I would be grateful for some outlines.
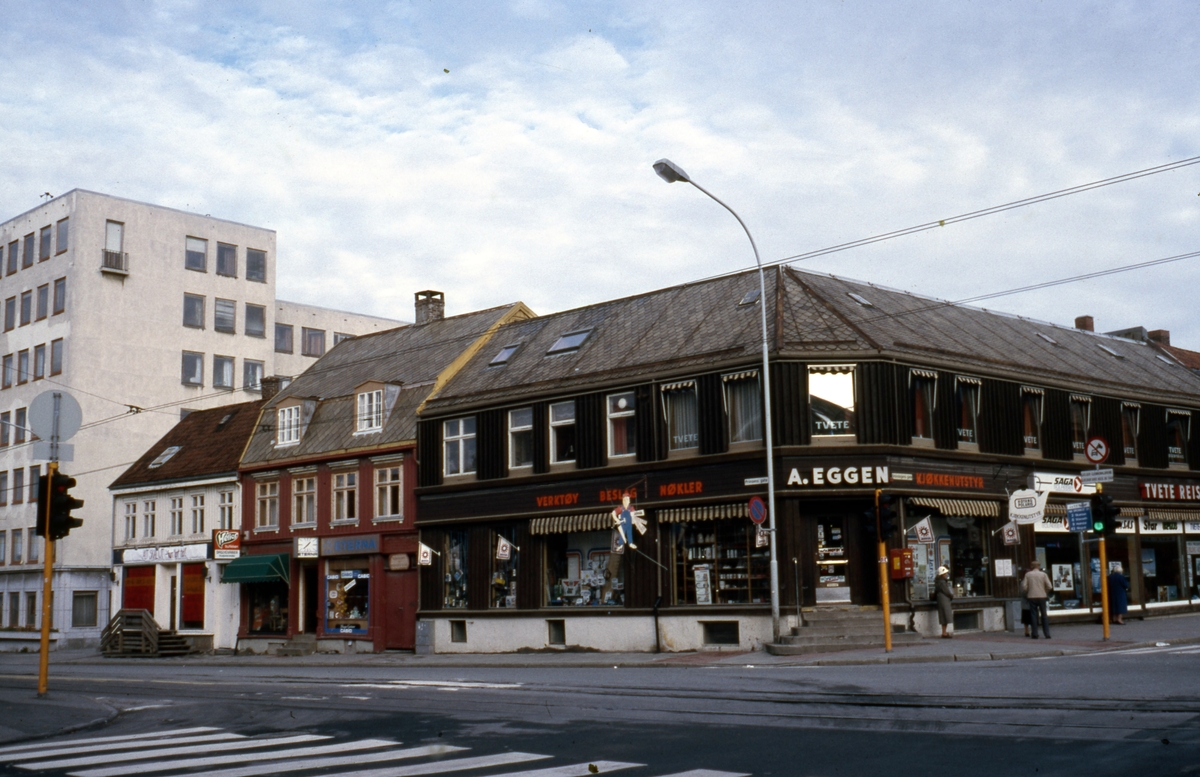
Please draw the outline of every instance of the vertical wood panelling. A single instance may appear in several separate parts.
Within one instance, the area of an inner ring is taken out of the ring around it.
[[[856,371],[856,405],[857,441],[864,444],[906,444],[911,442],[911,431],[902,439],[911,424],[911,411],[907,406],[909,402],[897,403],[897,396],[901,390],[907,398],[907,379],[898,387],[896,378],[897,367],[889,363],[866,362],[858,365]]]
[[[1005,455],[1023,455],[1024,451],[1020,390],[1019,384],[1003,380],[984,379],[981,387],[979,427],[981,452]]]
[[[496,409],[480,411],[477,416],[477,449],[476,470],[478,479],[485,480],[506,477],[508,473],[507,448],[507,411]]]
[[[895,386],[894,399],[894,411],[896,419],[895,444],[911,445],[915,425],[913,409],[912,382],[909,365],[891,365],[894,375]]]
[[[955,383],[955,376],[954,372],[938,371],[936,394],[936,404],[933,415],[933,423],[935,446],[940,449],[952,450],[957,448],[957,436],[958,410],[956,402]]]
[[[1044,399],[1042,432],[1043,436],[1042,449],[1044,458],[1069,462],[1073,457],[1069,394],[1061,389],[1047,389]]]
[[[650,462],[665,458],[666,447],[662,444],[664,435],[664,426],[661,402],[653,384],[639,385],[634,389],[635,399],[635,417],[636,457],[639,462]]]
[[[1187,456],[1190,470],[1200,470],[1200,431],[1197,427],[1198,422],[1200,422],[1200,411],[1193,410],[1191,415],[1190,434],[1187,447]]]
[[[425,566],[419,566],[419,591],[420,609],[424,611],[436,611],[442,609],[443,601],[443,582],[444,578],[443,563],[443,557],[437,554],[444,553],[445,535],[443,530],[435,528],[421,530],[420,537],[421,542],[438,551],[432,558],[432,564]]]
[[[548,413],[549,402],[538,402],[533,405],[532,451],[533,461],[532,466],[534,474],[541,474],[549,471],[549,436]]]
[[[470,527],[467,552],[468,556],[468,585],[467,597],[470,609],[479,610],[488,610],[491,589],[492,559],[496,542],[494,534],[490,526]]]
[[[698,415],[699,450],[702,455],[722,453],[728,450],[728,426],[723,397],[723,385],[719,374],[700,375],[696,380]]]
[[[1138,438],[1138,464],[1143,467],[1164,468],[1168,467],[1166,428],[1166,410],[1165,406],[1143,403],[1140,415],[1140,430]]]
[[[604,410],[604,395],[599,392],[578,397],[576,401],[576,438],[577,468],[581,469],[603,467],[607,462],[607,447],[606,418]]]
[[[519,560],[517,575],[518,590],[517,595],[517,608],[522,609],[534,609],[541,606],[543,593],[542,588],[544,554],[542,537],[535,537],[529,534],[529,521],[522,521],[514,525],[513,544],[521,550],[514,550]]]
[[[636,540],[638,547],[635,551],[627,549],[623,559],[626,591],[626,607],[651,608],[657,595],[659,568],[650,560],[655,558],[657,543],[660,536],[658,520],[648,521],[646,534],[638,536]],[[666,562],[664,553],[664,566],[670,566]]]
[[[1120,411],[1122,402],[1116,399],[1105,397],[1094,397],[1092,402],[1090,435],[1098,435],[1108,442],[1110,453],[1106,464],[1113,465],[1123,465],[1125,461]]]
[[[423,420],[418,422],[417,447],[418,473],[418,481],[421,486],[434,486],[442,484],[442,422],[438,420]]]
[[[811,444],[811,439],[808,414],[807,364],[793,362],[776,362],[771,364],[772,384],[772,422],[776,445],[785,446]]]

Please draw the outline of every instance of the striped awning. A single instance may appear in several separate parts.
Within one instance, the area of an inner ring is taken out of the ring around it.
[[[911,497],[908,502],[915,506],[935,509],[947,516],[988,517],[999,517],[999,503],[991,501],[960,499],[950,499],[926,497]]]
[[[912,376],[931,379],[936,379],[937,375],[936,371],[917,368],[910,368],[910,375]]]
[[[722,375],[722,381],[726,382],[750,379],[758,377],[758,370],[756,369]]]
[[[1148,516],[1151,520],[1187,522],[1188,521],[1200,521],[1200,511],[1196,510],[1151,509],[1147,510]]]
[[[530,527],[531,534],[538,535],[558,534],[571,532],[596,531],[612,528],[613,524],[611,513],[607,512],[600,513],[588,513],[538,518],[531,520]]]
[[[978,386],[982,385],[981,379],[974,377],[958,375],[955,380],[959,383]]]
[[[661,391],[666,392],[675,391],[692,388],[696,385],[694,380],[686,380],[677,382],[664,384],[660,387]]]
[[[667,523],[676,522],[689,522],[726,519],[749,518],[748,507],[746,502],[730,504],[664,509],[657,510],[658,521]]]
[[[1066,515],[1066,504],[1060,503],[1048,503],[1045,507],[1045,514],[1049,516],[1061,517]],[[1141,516],[1145,512],[1141,507],[1121,507],[1119,517],[1124,518],[1136,518]]]

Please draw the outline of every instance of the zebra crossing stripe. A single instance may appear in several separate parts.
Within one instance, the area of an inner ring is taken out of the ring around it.
[[[595,761],[577,764],[516,772],[506,772],[492,777],[589,777],[593,774],[605,774],[628,768],[637,768],[645,766],[644,764],[604,761]],[[594,767],[598,771],[591,771]]]
[[[243,753],[195,759],[189,759],[187,765],[192,768],[216,766],[233,763],[244,763],[251,760],[260,761],[279,760],[296,757],[307,757],[393,746],[399,746],[399,742],[376,739],[366,739],[356,741],[251,754]],[[143,774],[169,770],[175,768],[174,763],[162,762],[136,764],[71,772],[76,777],[115,777],[119,775]]]
[[[42,759],[118,750],[129,750],[133,752],[132,748],[152,746],[162,748],[161,752],[169,752],[178,751],[176,745],[200,743],[207,743],[197,747],[232,746],[231,740],[245,740],[246,736],[230,733],[215,734],[163,739],[78,746],[70,746],[46,749],[39,751],[28,751],[22,754],[16,754],[5,759],[10,762],[16,762],[38,758]]]
[[[371,763],[439,755],[466,750],[467,748],[447,745],[433,745],[376,753],[358,754],[346,757],[330,757],[310,759],[298,759],[279,761],[271,764],[270,769],[271,774],[323,768],[351,766],[363,763]],[[263,773],[262,767],[256,766],[188,773],[188,777],[255,777]],[[389,767],[388,772],[393,774],[395,767]]]
[[[666,777],[753,777],[747,773],[733,773],[729,772],[704,769],[700,769],[663,776]]]
[[[315,735],[294,735],[270,739],[250,739],[242,737],[236,742],[213,742],[185,747],[170,747],[114,753],[104,753],[74,758],[45,760],[26,764],[17,764],[20,769],[61,769],[120,761],[134,761],[218,751],[242,750],[323,740],[330,737]]]
[[[139,734],[98,737],[73,740],[68,744],[77,745],[103,744],[123,742],[133,742],[150,739],[169,739],[176,736],[221,731],[215,727],[194,727],[168,732],[157,731]],[[47,743],[43,741],[35,743],[11,746],[0,748],[0,759],[9,754],[32,750],[43,750],[48,746],[64,745],[68,743]]]
[[[438,761],[402,767],[395,767],[340,773],[336,777],[413,777],[419,775],[441,774],[450,772],[491,767],[551,758],[549,755],[514,752],[493,755]]]

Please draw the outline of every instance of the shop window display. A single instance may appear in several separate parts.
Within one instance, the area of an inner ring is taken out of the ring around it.
[[[755,525],[745,520],[717,520],[671,524],[672,572],[675,604],[739,604],[762,603],[769,601],[769,551],[767,547],[757,547]]]
[[[1150,537],[1143,535],[1141,539],[1141,562],[1142,588],[1146,602],[1165,602],[1187,600],[1188,593],[1181,577],[1180,551],[1177,537]]]
[[[545,541],[546,562],[545,599],[547,605],[571,607],[582,606],[624,606],[625,598],[623,554],[612,553],[613,531],[596,531],[548,535]]]
[[[933,514],[929,516],[935,538],[933,544],[910,543],[914,558],[914,577],[909,580],[910,596],[913,601],[928,601],[934,598],[934,583],[938,567],[944,565],[951,569],[950,577],[957,598],[983,597],[991,594],[989,567],[989,548],[990,533],[984,518],[967,516],[944,516]],[[925,516],[916,515],[909,518],[908,522],[911,526]]]
[[[357,558],[342,560],[331,560],[327,562],[326,583],[326,618],[325,633],[330,634],[366,634],[369,627],[370,577],[367,559]]]
[[[288,631],[288,585],[281,581],[246,583],[245,589],[249,599],[249,609],[250,617],[249,632],[253,634],[282,634]]]
[[[496,537],[492,557],[492,569],[490,595],[490,606],[494,608],[515,608],[517,604],[517,583],[519,560],[519,552],[513,544],[515,537],[515,530],[510,528],[495,532]],[[498,558],[502,553],[509,558]]]
[[[1084,582],[1082,577],[1081,554],[1078,534],[1066,532],[1043,532],[1035,534],[1035,552],[1042,569],[1051,578],[1052,590],[1047,602],[1049,609],[1075,609],[1082,606]]]
[[[443,562],[445,573],[443,606],[447,608],[464,608],[468,607],[467,590],[467,556],[468,540],[466,532],[453,531],[447,533]]]

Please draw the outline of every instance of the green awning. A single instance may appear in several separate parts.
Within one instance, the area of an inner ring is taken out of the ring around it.
[[[239,557],[222,566],[221,583],[242,583],[282,581],[290,584],[290,554],[277,554],[253,555]]]

